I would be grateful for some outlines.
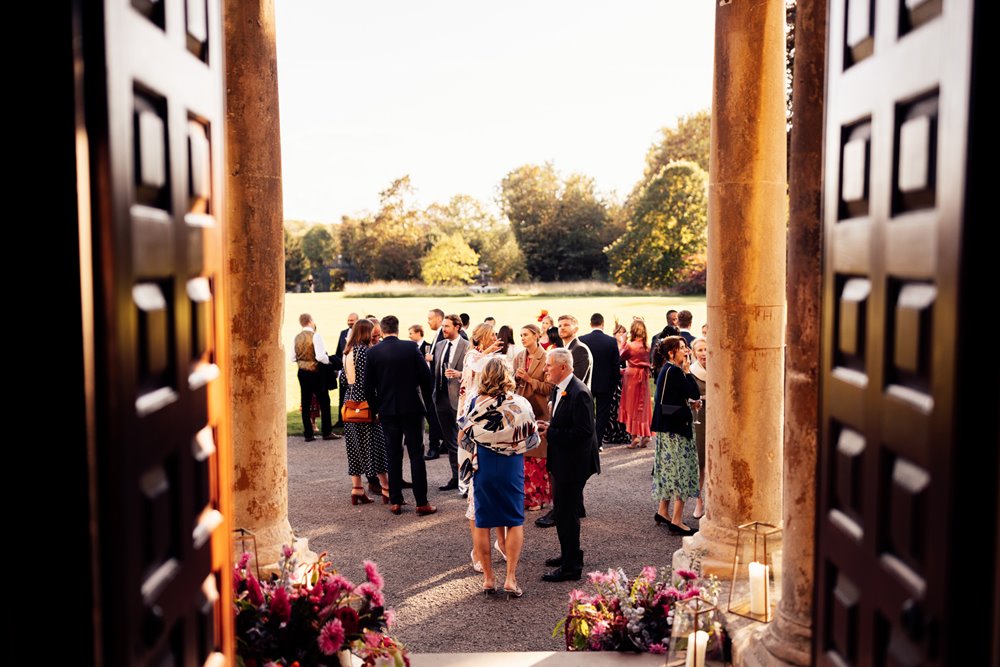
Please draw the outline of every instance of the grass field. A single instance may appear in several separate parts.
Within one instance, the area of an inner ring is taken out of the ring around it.
[[[494,295],[477,295],[442,297],[383,298],[332,293],[286,294],[281,342],[287,355],[292,340],[299,331],[298,316],[304,312],[310,313],[316,321],[330,352],[335,348],[339,332],[346,327],[347,313],[356,312],[363,317],[372,314],[380,318],[389,314],[396,315],[400,321],[401,335],[405,336],[408,326],[419,323],[427,330],[427,311],[439,307],[447,313],[469,313],[473,325],[490,316],[496,317],[499,326],[509,323],[515,330],[515,340],[521,325],[536,321],[541,310],[546,309],[555,318],[563,314],[572,314],[580,320],[582,333],[589,333],[589,318],[595,312],[602,313],[606,321],[606,331],[610,335],[615,317],[628,326],[634,316],[640,316],[648,323],[651,335],[666,325],[665,314],[669,308],[690,310],[694,316],[694,332],[698,334],[706,318],[705,297],[649,296],[580,297],[553,297]],[[288,363],[286,373],[286,404],[289,411],[296,410],[296,416],[289,418],[290,434],[292,425],[301,433],[297,412],[299,393],[295,364]],[[336,405],[336,395],[332,394],[332,399]]]

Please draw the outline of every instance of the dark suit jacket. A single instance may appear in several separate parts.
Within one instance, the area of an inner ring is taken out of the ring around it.
[[[586,385],[574,376],[567,387],[567,395],[560,398],[557,408],[551,417],[547,437],[548,446],[547,465],[557,483],[577,483],[582,484],[592,475],[600,472],[600,463],[595,424],[595,410],[592,395]]]
[[[588,387],[591,385],[593,369],[594,364],[592,355],[586,343],[582,341],[580,337],[575,337],[565,348],[570,351],[573,359],[573,372],[576,378],[584,382]]]
[[[686,344],[690,348],[691,344],[696,337],[688,331],[680,331],[680,336],[684,339]]]
[[[692,415],[686,399],[696,400],[700,398],[700,391],[692,375],[684,373],[681,368],[670,363],[666,363],[659,373],[651,422],[651,431],[656,432],[669,432],[685,436],[689,438],[693,437],[692,426]],[[674,406],[680,408],[670,415],[664,415],[661,405]]]
[[[347,336],[350,332],[349,328],[341,331],[339,335],[338,342],[335,355],[336,361],[332,358],[331,358],[330,362],[336,369],[341,370],[343,369],[343,356],[345,352]]]
[[[620,360],[617,341],[614,337],[610,336],[599,330],[595,330],[590,333],[578,338],[590,349],[593,360],[593,366],[591,384],[591,393],[614,393],[620,374]]]
[[[364,380],[365,395],[373,412],[381,417],[394,417],[410,415],[422,415],[431,405],[431,376],[426,362],[413,342],[401,340],[395,336],[387,336],[380,343],[369,350]]]

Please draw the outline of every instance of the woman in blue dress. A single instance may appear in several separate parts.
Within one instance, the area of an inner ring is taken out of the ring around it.
[[[488,361],[480,374],[477,394],[460,423],[459,475],[467,480],[472,479],[475,520],[474,549],[476,557],[483,565],[485,593],[493,593],[497,588],[490,555],[490,528],[506,529],[506,573],[504,589],[511,597],[520,597],[523,593],[517,582],[516,571],[523,542],[524,502],[524,453],[538,446],[539,440],[532,408],[527,399],[514,393],[515,383],[504,359],[494,358]]]

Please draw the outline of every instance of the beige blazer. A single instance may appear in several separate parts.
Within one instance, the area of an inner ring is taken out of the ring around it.
[[[524,369],[527,360],[527,371],[530,379],[526,382],[515,377],[516,385],[515,393],[525,397],[531,405],[535,415],[536,420],[548,420],[550,416],[549,409],[549,400],[554,384],[545,381],[545,364],[546,354],[539,344],[534,355],[527,359],[527,350],[523,349],[519,351],[515,357],[513,366],[515,372],[519,369]],[[543,436],[540,445],[536,448],[528,451],[525,456],[543,458],[547,456],[547,442]]]

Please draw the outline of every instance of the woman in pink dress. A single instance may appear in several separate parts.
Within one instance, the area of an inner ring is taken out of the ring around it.
[[[644,322],[638,318],[633,321],[626,343],[624,335],[619,338],[619,351],[621,360],[627,364],[623,374],[622,389],[618,420],[626,425],[626,429],[633,439],[627,448],[646,447],[651,439],[652,433],[650,428],[651,412],[649,383],[650,375],[650,355],[647,340],[647,332]]]

